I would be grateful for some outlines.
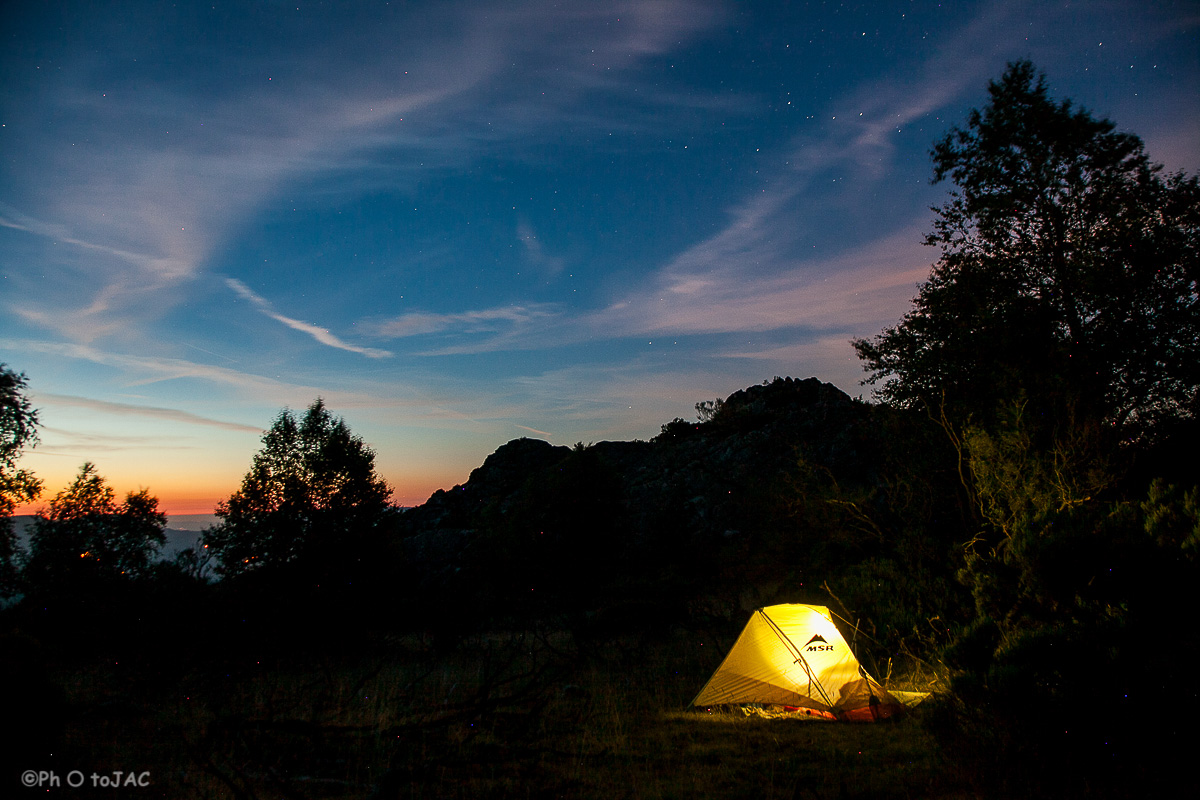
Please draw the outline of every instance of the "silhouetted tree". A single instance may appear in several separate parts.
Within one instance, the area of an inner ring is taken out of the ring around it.
[[[1029,62],[1018,62],[989,86],[990,103],[970,113],[966,128],[955,128],[932,149],[935,182],[950,178],[958,188],[939,210],[927,244],[941,247],[942,254],[903,322],[872,339],[853,342],[883,400],[904,405],[927,405],[961,421],[968,416],[985,423],[995,411],[996,398],[1027,396],[1034,414],[1105,420],[1129,435],[1143,430],[1162,416],[1194,415],[1200,376],[1200,188],[1195,177],[1167,175],[1146,157],[1141,139],[1064,101],[1051,100],[1043,77]]]
[[[318,398],[299,420],[290,410],[283,410],[262,439],[262,449],[257,453],[240,489],[216,508],[219,524],[205,532],[203,542],[219,563],[217,571],[227,577],[302,561],[315,568],[355,557],[354,546],[380,523],[390,509],[388,498],[392,489],[375,473],[374,452],[348,429],[343,420],[333,417]]]
[[[73,482],[52,499],[47,513],[36,521],[31,532],[29,561],[24,571],[25,584],[34,592],[54,592],[63,587],[79,589],[80,585],[122,578],[138,578],[148,575],[159,549],[165,542],[166,515],[158,511],[158,500],[145,489],[128,493],[122,504],[116,505],[114,492],[91,462],[84,464]]]
[[[24,375],[15,373],[0,362],[0,597],[10,596],[16,591],[18,552],[10,518],[17,503],[32,501],[40,494],[42,484],[30,471],[16,468],[16,462],[23,450],[36,444],[37,413],[26,396],[26,379]]]
[[[1186,721],[1196,712],[1195,698],[1176,691],[1197,655],[1194,642],[1181,642],[1164,610],[1186,607],[1200,543],[1196,490],[1164,483],[1124,485],[1115,437],[1160,439],[1194,424],[1200,380],[1200,183],[1181,174],[1167,176],[1146,157],[1140,139],[1048,95],[1045,81],[1028,62],[1019,62],[989,85],[990,102],[934,146],[934,180],[952,179],[957,188],[937,214],[928,244],[941,247],[941,256],[904,320],[873,339],[853,343],[885,401],[902,408],[928,408],[956,453],[958,480],[974,517],[961,532],[967,543],[958,577],[975,602],[967,623],[943,654],[954,670],[952,690],[933,719],[943,745],[990,790],[1004,796],[1128,796],[1133,786],[1152,793],[1169,785],[1166,768],[1183,758]],[[1125,718],[1142,713],[1169,744],[1149,758]],[[1177,643],[1150,656],[1141,643],[1169,640]],[[954,505],[943,498],[938,516]]]

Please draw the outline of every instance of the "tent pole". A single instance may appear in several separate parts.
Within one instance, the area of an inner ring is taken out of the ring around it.
[[[815,686],[823,702],[832,710],[833,704],[819,681],[813,673],[807,661],[803,656],[799,649],[773,620],[761,608],[757,610],[767,622],[771,629],[780,639],[795,657],[794,662],[801,665],[809,680],[810,689]]]

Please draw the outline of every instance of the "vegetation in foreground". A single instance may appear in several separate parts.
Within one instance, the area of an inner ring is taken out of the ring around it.
[[[67,668],[53,758],[38,760],[36,767],[64,775],[69,771],[149,770],[153,783],[138,796],[214,798],[489,797],[960,797],[965,783],[939,759],[937,746],[917,715],[894,723],[853,725],[685,711],[684,707],[711,667],[708,651],[730,643],[676,631],[579,645],[568,635],[531,632],[466,638],[454,652],[439,652],[415,636],[379,642],[369,649],[303,648],[297,652],[247,652],[235,657],[170,667],[133,660]]]

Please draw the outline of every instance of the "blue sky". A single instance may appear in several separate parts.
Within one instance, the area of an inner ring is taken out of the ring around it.
[[[1200,165],[1200,6],[1193,2],[979,2],[745,3],[663,0],[646,2],[5,3],[0,67],[0,360],[26,375],[43,423],[40,445],[22,459],[55,492],[89,459],[120,492],[145,485],[174,513],[202,513],[237,487],[266,428],[282,407],[302,409],[319,396],[373,447],[398,502],[412,505],[465,478],[497,446],[522,435],[559,443],[652,437],[666,420],[694,415],[694,404],[779,375],[820,378],[869,398],[848,340],[873,334],[902,316],[937,254],[920,243],[949,187],[930,184],[930,145],[986,98],[986,85],[1013,59],[1032,58],[1054,90],[1143,137],[1152,159],[1193,174]]]

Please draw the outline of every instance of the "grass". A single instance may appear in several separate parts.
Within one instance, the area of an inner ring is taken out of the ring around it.
[[[574,798],[862,798],[965,797],[916,715],[886,724],[848,724],[683,710],[720,657],[693,636],[678,634],[579,645],[567,636],[526,633],[468,639],[451,652],[438,652],[417,638],[381,640],[369,648],[313,654],[252,654],[174,671],[109,662],[60,672],[69,712],[52,770],[151,771],[152,787],[138,790],[138,797],[251,798]],[[94,791],[95,796],[112,796],[112,789]]]

